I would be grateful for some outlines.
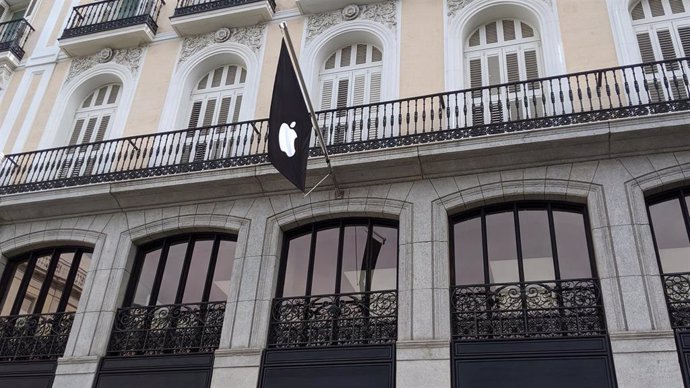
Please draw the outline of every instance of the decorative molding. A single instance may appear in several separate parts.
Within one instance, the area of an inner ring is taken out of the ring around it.
[[[454,16],[461,10],[471,3],[476,0],[447,0],[448,16]],[[541,0],[550,6],[553,0]]]
[[[204,48],[211,45],[226,42],[232,42],[241,44],[246,46],[256,53],[259,53],[263,40],[265,34],[266,24],[255,25],[255,26],[231,28],[222,28],[215,32],[194,36],[184,38],[178,64],[184,62],[188,59],[195,53]]]
[[[113,50],[108,48],[102,50],[97,54],[85,57],[78,57],[73,59],[67,78],[66,82],[68,82],[80,74],[100,64],[108,62],[113,62],[125,66],[131,71],[133,75],[139,72],[144,55],[145,47],[140,46],[128,49],[117,49]]]
[[[382,2],[368,5],[349,5],[342,9],[309,16],[307,23],[306,34],[306,40],[309,41],[329,28],[339,24],[358,19],[369,20],[382,24],[394,31],[397,27],[397,0],[390,0]]]

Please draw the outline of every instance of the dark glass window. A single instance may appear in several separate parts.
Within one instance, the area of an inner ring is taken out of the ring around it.
[[[690,272],[690,215],[688,210],[690,206],[690,189],[684,189],[650,199],[648,208],[660,267],[663,274]]]
[[[225,301],[228,296],[236,243],[234,237],[229,235],[208,233],[210,234],[191,234],[166,238],[141,247],[136,259],[126,299],[125,305],[136,305],[147,306],[218,301]]]
[[[281,285],[278,289],[278,297],[286,297],[391,290],[397,290],[398,237],[397,225],[391,222],[383,221],[347,219],[316,224],[288,233],[286,237],[281,270]]]
[[[453,281],[455,285],[469,285],[581,279],[591,278],[595,275],[587,229],[587,223],[584,207],[574,205],[555,203],[538,203],[522,202],[512,204],[489,207],[453,218]]]
[[[44,314],[76,311],[86,278],[86,274],[91,262],[91,249],[79,247],[58,247],[38,250],[26,253],[10,260],[0,281],[0,315]]]

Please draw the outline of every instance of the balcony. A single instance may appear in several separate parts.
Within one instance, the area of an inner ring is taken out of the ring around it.
[[[72,56],[84,56],[94,54],[105,47],[119,49],[134,47],[152,41],[157,30],[157,20],[162,7],[166,3],[162,0],[105,0],[89,4],[74,7],[62,35],[59,40],[60,47]]]
[[[202,34],[215,31],[223,27],[239,27],[255,25],[271,20],[276,7],[275,0],[178,0],[177,6],[170,20],[171,24],[179,36],[186,36]]]
[[[486,87],[455,91],[318,112],[317,116],[320,128],[326,139],[329,153],[345,161],[339,169],[341,183],[361,177],[364,151],[371,155],[387,150],[382,160],[408,157],[418,164],[421,159],[416,147],[437,147],[425,157],[431,162],[453,161],[442,165],[456,173],[472,152],[475,156],[487,148],[531,146],[529,153],[534,158],[544,154],[544,142],[569,141],[574,157],[580,158],[610,154],[613,140],[620,139],[620,146],[614,152],[639,152],[640,147],[649,146],[649,140],[629,134],[642,128],[657,128],[681,112],[690,110],[689,61],[680,59],[590,71]],[[0,195],[4,195],[101,183],[136,180],[210,170],[229,169],[267,164],[267,119],[218,126],[180,130],[8,155],[0,165]],[[675,147],[688,139],[682,116],[676,120],[676,132],[666,131]],[[610,128],[615,120],[623,120],[618,133],[612,134]],[[275,174],[269,167],[260,170],[252,169],[251,174]],[[203,192],[197,182],[189,199],[196,198]],[[312,140],[311,157],[321,156],[321,151]],[[449,173],[439,167],[427,167],[426,173]],[[646,118],[650,120],[646,127],[638,123]],[[565,157],[560,149],[556,156],[560,161]],[[588,146],[571,147],[577,141]],[[594,138],[603,144],[594,146]],[[391,169],[384,176],[390,180]],[[120,204],[126,203],[125,198],[119,198]],[[182,192],[182,187],[176,186],[176,192]]]
[[[0,362],[16,361],[55,360],[63,355],[74,318],[74,313],[55,313],[51,314],[17,315],[0,317]]]
[[[19,19],[6,22],[0,24],[0,66],[7,66],[10,70],[14,70],[19,64],[25,53],[24,46],[30,34],[35,29],[24,19]]]

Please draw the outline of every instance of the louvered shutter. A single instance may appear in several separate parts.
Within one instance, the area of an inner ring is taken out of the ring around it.
[[[683,2],[683,0],[669,0],[669,2],[671,9],[672,13],[675,14],[683,13],[685,12],[685,8]]]
[[[85,122],[85,119],[77,119],[72,133],[72,135],[69,141],[69,145],[75,145],[78,143],[82,130],[82,128]]]
[[[525,74],[527,80],[533,80],[539,78],[539,67],[536,50],[529,50],[524,52],[525,68]],[[529,89],[540,89],[540,82],[533,82],[528,85]]]
[[[479,88],[483,86],[482,62],[480,58],[470,60],[470,88]],[[480,125],[484,124],[484,114],[481,102],[476,100],[482,98],[482,90],[477,90],[472,92],[472,121],[474,125]]]
[[[520,73],[518,57],[518,53],[510,53],[506,55],[506,71],[507,79],[509,83],[520,82]],[[520,84],[513,86],[509,86],[509,92],[514,92],[520,90]]]
[[[217,125],[229,124],[228,119],[232,102],[232,96],[227,96],[222,98],[219,111],[218,121]],[[221,127],[221,130],[224,131],[226,127]]]
[[[337,111],[336,116],[340,118],[345,117],[344,121],[339,120],[334,128],[333,139],[334,143],[339,143],[343,142],[347,125],[347,110],[349,94],[350,78],[342,78],[338,80],[338,88],[336,96],[336,109],[342,109]]]
[[[656,59],[650,36],[647,32],[637,33],[637,40],[642,62],[645,63],[654,62]],[[649,74],[651,73],[655,73],[657,70],[656,66],[645,66],[645,72]]]
[[[325,79],[322,83],[321,92],[321,110],[328,110],[332,109],[333,87],[333,80],[329,79]]]
[[[652,16],[655,17],[664,16],[665,12],[664,11],[663,4],[661,0],[649,0],[649,4]]]
[[[381,102],[381,93],[382,79],[382,75],[380,71],[376,71],[371,73],[370,92],[370,98],[369,103],[374,104]]]
[[[683,57],[690,57],[690,27],[680,27],[679,29],[678,27],[678,32],[682,48],[684,53]]]
[[[365,104],[365,95],[367,94],[366,85],[366,74],[357,74],[354,76],[353,99],[352,103],[354,106],[361,105]],[[339,94],[339,108],[340,104],[341,94]]]

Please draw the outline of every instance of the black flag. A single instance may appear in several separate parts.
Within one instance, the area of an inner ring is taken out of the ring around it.
[[[304,192],[306,176],[309,144],[312,127],[310,115],[300,88],[299,82],[285,43],[283,40],[275,81],[269,118],[268,149],[268,157],[275,168],[299,189]]]

